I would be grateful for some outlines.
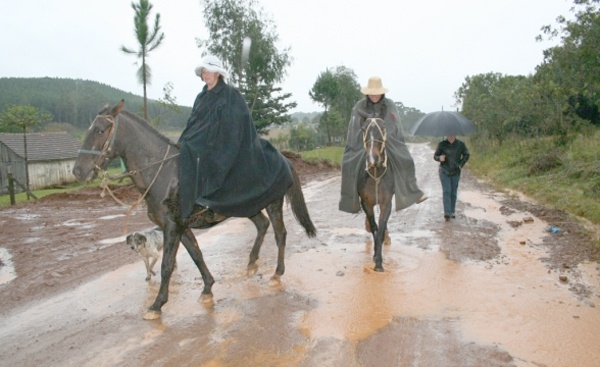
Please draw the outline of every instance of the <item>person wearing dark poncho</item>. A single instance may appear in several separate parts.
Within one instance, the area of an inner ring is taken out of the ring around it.
[[[386,148],[391,171],[394,177],[394,187],[395,207],[396,211],[406,208],[416,203],[420,203],[428,198],[418,187],[416,179],[415,165],[404,139],[403,129],[399,119],[399,112],[395,103],[384,95],[389,91],[383,85],[381,78],[375,76],[368,79],[368,86],[361,88],[361,92],[365,97],[357,102],[353,107],[348,129],[347,142],[343,155],[342,166],[341,197],[339,203],[339,210],[350,213],[357,213],[361,210],[357,187],[357,183],[360,169],[364,171],[366,154],[362,137],[361,123],[368,117],[380,116],[385,122],[387,133]]]
[[[217,57],[209,55],[203,59],[201,65],[196,68],[196,73],[206,84],[196,98],[186,127],[179,138],[180,150],[179,198],[181,217],[188,218],[196,205],[210,209],[216,213],[230,217],[249,217],[256,214],[273,201],[282,197],[294,182],[288,160],[266,140],[259,138],[246,101],[239,91],[225,82],[228,75],[221,62]]]

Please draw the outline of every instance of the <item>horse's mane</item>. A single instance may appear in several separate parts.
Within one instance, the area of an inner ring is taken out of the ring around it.
[[[174,147],[177,147],[177,144],[176,144],[168,138],[162,134],[153,126],[144,119],[138,115],[129,111],[125,110],[121,110],[120,114],[125,116],[137,123],[141,125],[146,129],[148,129],[151,131],[166,143]],[[105,106],[99,113],[99,115],[108,114],[112,108],[110,106]]]

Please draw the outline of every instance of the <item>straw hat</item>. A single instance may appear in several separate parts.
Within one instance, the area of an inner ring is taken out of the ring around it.
[[[196,75],[202,78],[201,73],[202,73],[202,69],[206,69],[206,71],[211,72],[216,72],[223,76],[223,78],[228,78],[228,72],[224,68],[222,63],[218,57],[211,55],[207,55],[202,61],[200,65],[196,67],[195,71]]]
[[[370,77],[368,81],[368,85],[365,87],[361,88],[361,93],[365,95],[382,95],[388,92],[389,91],[388,89],[383,87],[381,78],[376,76],[372,77]]]

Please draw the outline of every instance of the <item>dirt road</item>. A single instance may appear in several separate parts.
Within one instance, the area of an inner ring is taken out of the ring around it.
[[[338,212],[340,173],[328,169],[303,174],[304,191],[310,213],[319,232],[317,239],[308,239],[286,208],[287,239],[286,268],[281,287],[268,287],[268,280],[276,266],[276,249],[271,230],[264,242],[258,275],[247,279],[245,268],[255,232],[250,220],[234,218],[214,228],[195,232],[214,278],[215,304],[210,308],[197,303],[202,287],[200,275],[183,248],[179,253],[168,302],[163,308],[162,320],[144,321],[141,317],[157,295],[159,276],[146,283],[144,264],[123,242],[126,232],[151,227],[142,205],[129,215],[109,197],[100,199],[98,190],[58,196],[38,202],[0,210],[1,254],[0,279],[0,366],[191,366],[214,367],[253,366],[424,366],[532,366],[600,366],[600,278],[599,255],[576,223],[560,212],[538,206],[521,197],[492,191],[465,171],[460,185],[457,218],[447,223],[443,219],[440,184],[429,146],[415,143],[410,147],[416,162],[419,185],[431,198],[423,203],[393,214],[389,222],[392,245],[384,248],[384,273],[374,273],[370,237],[364,230],[364,216]],[[558,234],[545,231],[549,225],[559,228]],[[123,197],[133,203],[132,193],[122,192]]]

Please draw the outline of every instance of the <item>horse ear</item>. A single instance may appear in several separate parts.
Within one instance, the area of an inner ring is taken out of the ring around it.
[[[113,117],[115,117],[120,113],[123,108],[125,102],[123,98],[112,110],[111,113]]]

